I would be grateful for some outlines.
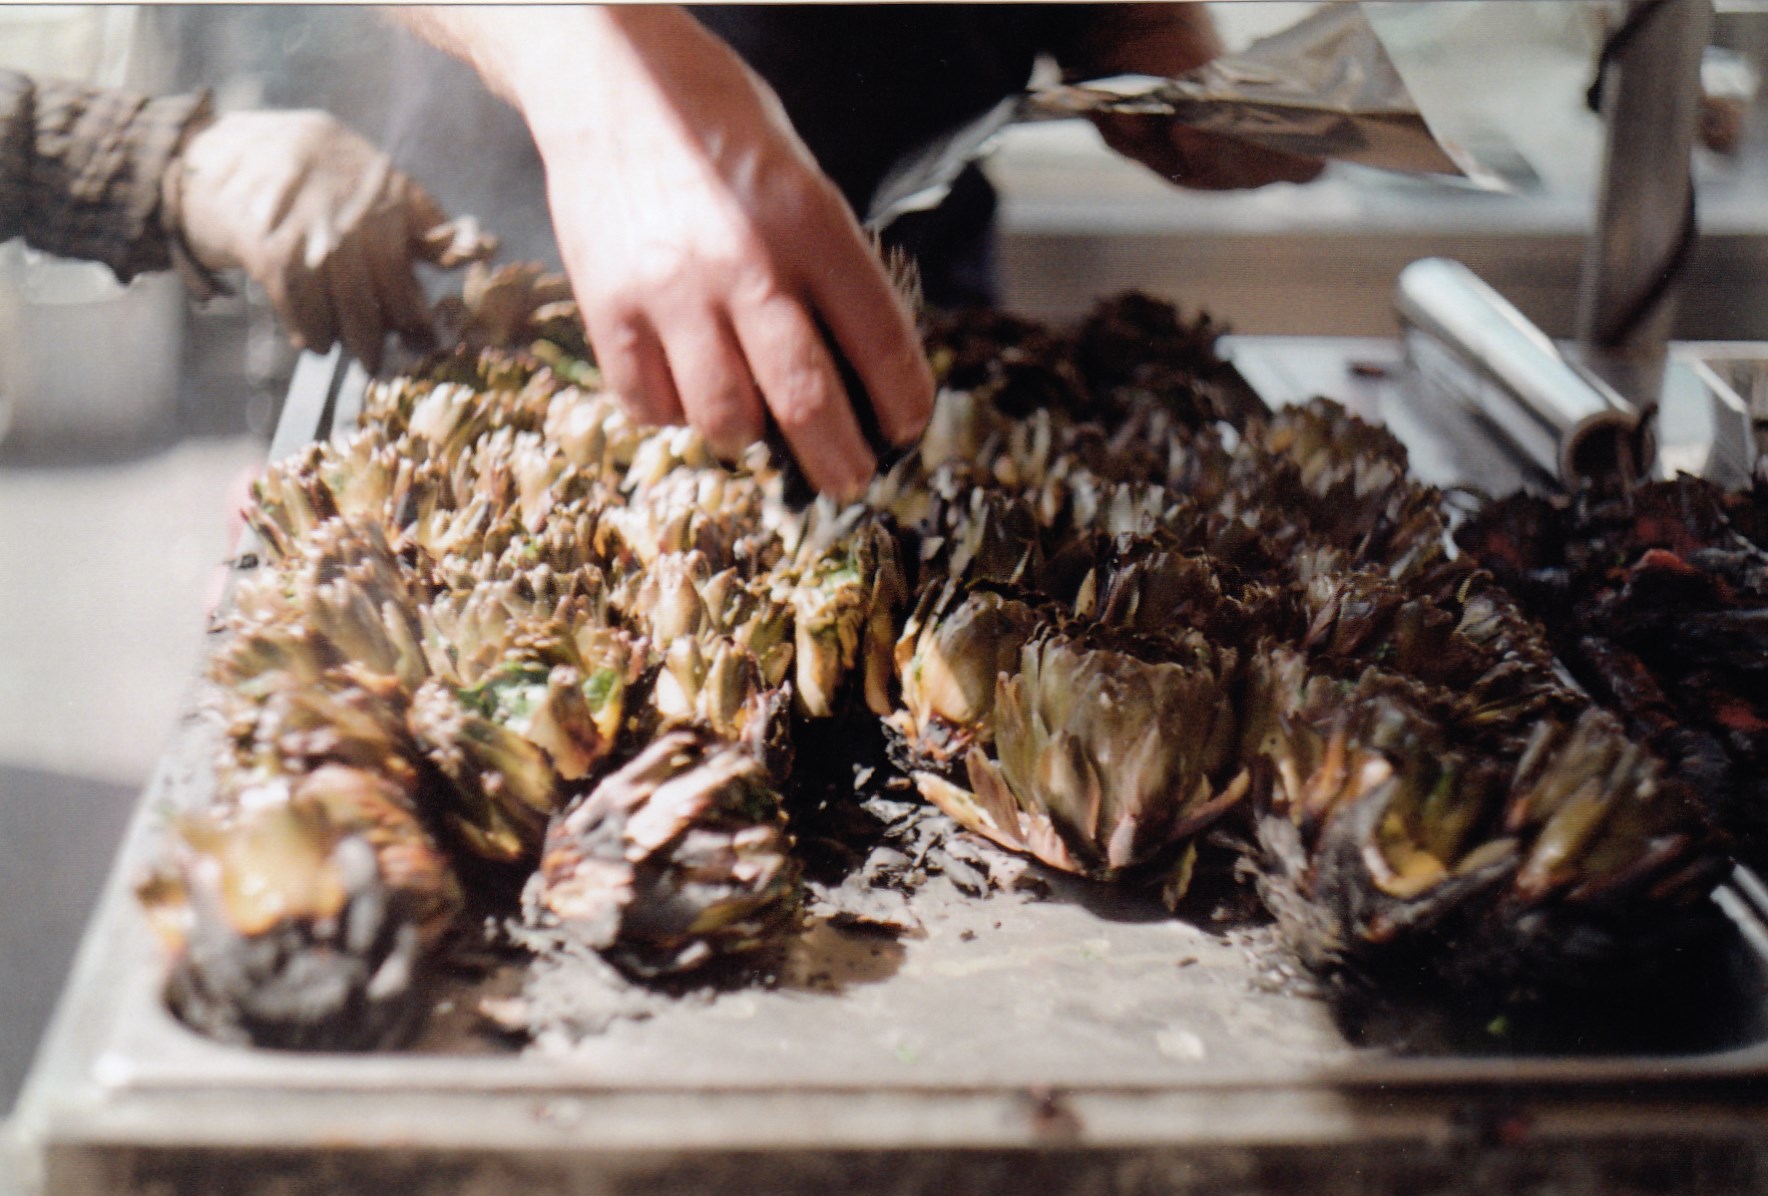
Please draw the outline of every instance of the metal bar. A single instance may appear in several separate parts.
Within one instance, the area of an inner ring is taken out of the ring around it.
[[[358,425],[367,387],[371,379],[368,373],[359,362],[352,360],[346,365],[334,400],[330,432],[335,436],[342,432],[353,431]]]
[[[1735,925],[1743,939],[1761,958],[1768,959],[1768,926],[1765,926],[1757,909],[1744,899],[1740,891],[1729,886],[1721,886],[1712,893],[1713,901]]]
[[[304,352],[297,362],[288,393],[267,457],[273,462],[290,456],[307,444],[329,432],[332,405],[341,381],[340,363],[344,360],[341,346],[336,346],[325,356]]]
[[[1602,81],[1603,111],[1607,134],[1596,230],[1586,253],[1577,330],[1585,364],[1641,408],[1654,404],[1660,392],[1675,304],[1673,287],[1645,311],[1635,310],[1675,260],[1692,200],[1691,152],[1698,119],[1700,64],[1714,22],[1710,0],[1632,0],[1626,12],[1638,21],[1634,35],[1618,40]]]

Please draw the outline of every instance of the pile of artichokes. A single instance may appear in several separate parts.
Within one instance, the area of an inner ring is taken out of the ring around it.
[[[268,562],[236,591],[226,639],[208,670],[226,731],[213,802],[178,818],[142,899],[173,954],[171,1000],[193,1024],[240,1041],[340,1047],[386,1040],[421,1016],[425,970],[525,877],[524,918],[577,936],[635,977],[678,974],[776,949],[801,928],[801,876],[790,827],[794,737],[882,719],[897,765],[958,825],[1064,873],[1147,888],[1180,905],[1201,851],[1246,850],[1287,943],[1317,971],[1378,979],[1399,970],[1453,986],[1587,976],[1700,926],[1722,856],[1694,804],[1646,746],[1559,678],[1541,635],[1486,573],[1451,555],[1439,492],[1410,480],[1399,442],[1327,401],[1248,420],[1232,401],[1208,326],[1134,294],[1104,304],[1071,334],[995,314],[934,318],[925,333],[942,389],[925,439],[857,504],[792,506],[766,448],[720,463],[692,431],[638,427],[600,390],[569,303],[499,305],[500,347],[480,348],[467,311],[460,349],[369,390],[358,428],[269,467],[248,514]],[[532,273],[502,279],[506,301]]]

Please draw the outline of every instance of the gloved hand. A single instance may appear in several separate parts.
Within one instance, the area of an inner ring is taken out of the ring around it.
[[[1208,11],[1201,6],[1165,3],[1113,3],[1088,6],[1075,38],[1057,53],[1065,73],[1071,79],[1099,78],[1119,74],[1144,74],[1178,77],[1222,54],[1222,46]],[[1091,118],[1107,145],[1176,184],[1198,190],[1232,190],[1254,188],[1277,182],[1306,183],[1319,175],[1325,165],[1321,160],[1269,149],[1222,135],[1177,125],[1164,117],[1099,113]]]
[[[1196,190],[1237,190],[1258,188],[1275,182],[1306,183],[1317,177],[1325,167],[1322,160],[1259,146],[1232,137],[1177,125],[1164,117],[1097,113],[1091,118],[1105,143],[1116,152],[1135,161],[1177,185]]]
[[[419,259],[446,268],[489,257],[497,245],[469,220],[452,223],[423,188],[392,167],[388,157],[332,116],[318,111],[251,111],[225,114],[193,134],[162,180],[163,213],[173,237],[205,270],[241,269],[263,286],[294,342],[322,353],[339,341],[371,371],[378,368],[386,334],[396,330],[413,348],[426,349],[434,340],[429,310],[413,269]]]

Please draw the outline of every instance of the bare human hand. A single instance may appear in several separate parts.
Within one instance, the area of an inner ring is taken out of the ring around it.
[[[686,422],[703,432],[718,452],[733,455],[762,436],[770,413],[813,484],[824,492],[851,498],[869,481],[876,468],[817,322],[824,324],[868,390],[885,437],[898,444],[913,442],[931,411],[932,379],[910,318],[845,202],[805,149],[771,91],[730,49],[678,8],[630,7],[559,9],[441,9],[411,21],[422,33],[471,62],[490,85],[523,111],[546,165],[549,202],[561,252],[604,377],[638,419],[653,423]]]

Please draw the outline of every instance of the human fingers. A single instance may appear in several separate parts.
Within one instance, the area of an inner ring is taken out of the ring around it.
[[[684,413],[663,347],[647,318],[637,312],[586,315],[586,328],[595,359],[604,380],[636,423],[653,426],[683,423]]]
[[[1270,148],[1232,137],[1174,125],[1170,132],[1171,140],[1180,158],[1186,165],[1190,177],[1175,180],[1187,186],[1200,189],[1229,190],[1259,187],[1278,182],[1306,183],[1317,177],[1325,167],[1322,159]]]
[[[859,404],[869,404],[884,437],[896,446],[911,444],[918,438],[932,412],[934,382],[911,317],[878,260],[854,227],[846,231],[847,251],[837,260],[812,271],[807,281],[819,314],[866,392],[847,396],[860,416]]]
[[[1171,122],[1166,117],[1114,114],[1095,114],[1089,118],[1108,147],[1118,154],[1142,165],[1170,181],[1179,182],[1174,176],[1185,168],[1169,133]]]
[[[793,297],[777,292],[758,301],[747,302],[732,311],[734,329],[762,397],[809,481],[820,491],[844,499],[856,498],[876,471],[876,460],[867,446],[822,337],[802,305]]]
[[[714,310],[702,310],[696,318],[682,320],[668,330],[665,343],[669,367],[686,420],[703,435],[714,451],[727,460],[737,459],[745,448],[761,438],[765,430],[765,415],[740,344],[726,317]]]

